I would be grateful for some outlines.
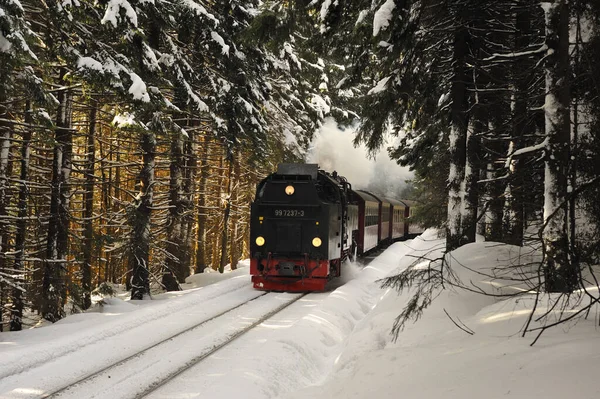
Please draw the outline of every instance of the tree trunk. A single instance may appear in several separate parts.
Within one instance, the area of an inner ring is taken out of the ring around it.
[[[82,288],[82,301],[81,305],[82,309],[88,309],[91,305],[92,277],[92,266],[95,244],[94,240],[93,217],[94,198],[95,176],[95,142],[97,115],[97,107],[94,102],[90,111],[89,129],[88,132],[86,154],[87,152],[87,163],[85,173],[85,189],[83,201],[85,206],[84,213],[84,223],[83,260],[81,268]]]
[[[20,181],[18,203],[18,219],[16,223],[15,250],[14,266],[13,267],[16,275],[24,273],[24,268],[23,259],[25,256],[25,246],[27,226],[28,206],[28,202],[29,192],[27,184],[29,177],[30,145],[32,134],[30,128],[26,127],[23,133],[20,154]],[[13,290],[11,312],[10,331],[20,331],[22,327],[23,308],[24,308],[22,287],[14,287]],[[25,119],[26,123],[32,123],[31,112],[31,103],[27,101]],[[17,285],[25,281],[16,281]]]
[[[9,169],[9,162],[13,127],[11,122],[5,121],[0,121],[0,272],[4,271],[8,263],[8,259],[6,255],[9,251],[10,229],[11,223],[6,216],[8,216],[9,194],[9,179],[11,172]],[[12,312],[15,303],[15,299],[21,303],[21,311],[20,315],[22,316],[22,303],[20,300],[20,293],[16,294],[17,288],[19,284],[18,277],[14,277],[7,285],[12,288],[13,302],[11,308],[11,313],[10,328],[12,332],[14,316]],[[5,305],[4,307],[5,292],[3,279],[0,279],[0,332],[3,332]],[[3,105],[6,100],[6,96],[3,91],[0,95],[0,118],[9,120],[11,118],[7,109]],[[11,272],[10,275],[17,276],[17,272]],[[18,320],[20,330],[21,316]]]
[[[238,216],[239,212],[234,210],[231,217],[232,234],[232,238],[230,242],[230,259],[231,269],[236,271],[240,255],[240,249],[244,239],[240,240],[239,233],[240,232],[239,225],[239,218]],[[241,187],[241,159],[234,163],[234,177],[237,182],[233,185],[232,194],[232,205],[238,207]]]
[[[467,118],[466,66],[467,42],[468,31],[464,28],[459,28],[454,36],[453,51],[453,62],[454,72],[452,80],[451,95],[452,100],[451,113],[452,123],[450,137],[450,171],[448,181],[448,212],[446,242],[446,251],[451,251],[462,245],[461,219],[462,196],[462,185],[465,174],[466,150]]]
[[[105,251],[106,241],[110,234],[110,227],[108,226],[109,214],[109,194],[108,190],[109,184],[106,174],[107,157],[104,150],[104,140],[100,139],[98,143],[99,161],[99,170],[101,182],[100,185],[100,200],[101,212],[103,216],[101,220],[103,225],[102,224],[100,232],[103,237],[99,248],[100,254],[100,258],[104,258],[104,264],[103,271],[100,275],[100,281],[105,282],[109,282],[109,275],[110,253]],[[100,126],[100,137],[102,137],[102,129]]]
[[[4,268],[7,263],[6,254],[9,250],[9,226],[12,224],[4,217],[8,215],[9,192],[9,186],[8,182],[9,174],[9,163],[12,134],[12,124],[9,122],[0,121],[0,269]],[[9,119],[8,110],[0,105],[0,118]],[[4,96],[0,94],[1,98]]]
[[[170,159],[169,215],[168,220],[168,237],[167,252],[171,255],[166,258],[166,270],[163,271],[163,279],[171,279],[166,275],[170,275],[180,282],[184,282],[187,275],[184,269],[185,259],[183,236],[183,218],[186,211],[183,196],[183,174],[182,170],[184,161],[183,156],[184,142],[182,134],[177,132],[171,140]],[[179,290],[179,285],[170,283],[167,290]]]
[[[122,201],[124,200],[121,186],[125,183],[122,178],[121,154],[118,147],[116,153],[116,165],[114,168],[114,179],[113,176],[113,168],[111,168],[108,179],[109,182],[108,191],[110,195],[110,187],[114,185],[114,197]],[[108,263],[110,272],[110,281],[114,283],[121,283],[122,271],[120,268],[119,256],[114,256],[111,252]],[[119,210],[119,206],[113,199],[108,203],[113,213],[117,213]],[[127,277],[126,280],[126,290],[131,290],[131,270],[126,272]],[[115,236],[115,229],[111,226],[111,236]],[[113,157],[113,152],[111,146],[111,161]]]
[[[486,215],[486,221],[487,223],[485,235],[486,241],[490,241],[503,242],[503,210],[505,201],[503,197],[506,187],[502,180],[497,180],[505,170],[496,162],[491,162],[488,166],[488,179],[492,180],[487,183],[488,199],[488,207]],[[501,145],[498,141],[489,144],[489,148],[491,148],[493,153],[497,154],[502,153]],[[489,124],[489,131],[495,131],[499,128],[491,122]]]
[[[66,300],[67,256],[68,251],[69,225],[70,174],[72,169],[72,134],[71,125],[72,103],[72,93],[67,90],[61,90],[58,94],[59,106],[58,108],[52,169],[51,197],[46,250],[46,259],[44,263],[43,290],[42,317],[52,322],[56,322],[65,316],[63,307]],[[61,84],[66,84],[62,78],[65,73],[64,69],[61,73]]]
[[[149,281],[149,275],[150,267],[149,262],[151,223],[151,210],[153,203],[153,191],[155,168],[156,144],[156,137],[153,131],[149,130],[141,133],[141,146],[143,157],[143,165],[139,176],[140,190],[139,195],[134,204],[132,223],[132,233],[130,245],[130,269],[132,270],[131,285],[131,300],[142,300],[145,296],[150,294]]]
[[[478,181],[480,169],[480,162],[479,158],[480,146],[480,139],[478,136],[482,131],[481,127],[483,123],[480,119],[472,121],[467,132],[466,145],[466,159],[464,183],[465,191],[463,202],[463,209],[461,218],[461,222],[464,239],[463,244],[475,242],[476,236],[476,228],[479,194]]]
[[[510,175],[507,188],[507,205],[504,212],[504,218],[505,242],[519,246],[523,245],[524,229],[524,219],[525,211],[523,190],[524,182],[521,158],[512,160],[508,166]],[[511,78],[514,87],[511,106],[512,112],[511,120],[512,120],[511,132],[512,140],[510,144],[510,151],[519,148],[523,145],[523,138],[531,127],[528,105],[529,92],[527,79],[528,75],[524,72],[529,67],[534,67],[524,60],[513,65]],[[516,30],[520,33],[515,34],[514,45],[516,52],[531,45],[530,40],[523,32],[529,32],[531,28],[531,15],[521,0],[516,16]]]
[[[217,214],[214,218],[214,222],[210,232],[208,242],[213,244],[209,246],[208,251],[207,251],[211,260],[211,265],[214,270],[220,270],[220,264],[221,234],[223,230],[222,223],[223,219]],[[224,157],[219,155],[219,161],[215,196],[217,200],[217,207],[221,208],[224,191],[223,185],[224,185]]]
[[[231,199],[232,193],[231,193],[233,177],[233,166],[235,159],[232,153],[227,153],[228,165],[228,183],[225,201],[225,208],[223,218],[223,225],[221,235],[221,256],[219,264],[219,272],[222,273],[224,272],[224,268],[227,263],[228,259],[228,230],[229,220],[231,212]],[[230,150],[225,150],[228,152]]]
[[[209,146],[209,140],[208,136],[204,136],[204,150],[200,162],[200,182],[198,196],[197,224],[198,226],[197,237],[196,262],[195,273],[202,273],[207,266],[207,256],[206,252],[207,234],[207,211],[206,207],[207,191],[207,186],[209,170],[208,164]]]
[[[546,253],[545,263],[546,291],[551,292],[572,292],[578,285],[578,268],[570,258],[568,234],[567,191],[567,182],[569,159],[570,122],[569,51],[569,10],[567,0],[557,0],[552,3],[544,3],[546,19],[546,43],[548,47],[545,70],[546,80],[545,121],[547,142],[545,163],[544,222],[543,241]]]
[[[572,114],[573,116],[573,126],[571,136],[571,151],[569,173],[569,181],[568,183],[571,188],[571,193],[576,193],[578,190],[578,156],[581,152],[579,145],[579,139],[580,133],[579,129],[580,119],[581,93],[574,93]],[[569,201],[569,224],[570,250],[573,257],[572,262],[579,263],[580,252],[578,248],[576,236],[578,230],[577,215],[576,211],[579,197],[578,195],[571,195]],[[574,68],[579,70],[581,68],[581,52],[582,46],[585,46],[581,28],[586,29],[582,25],[582,19],[581,10],[577,8],[575,19],[576,28],[575,29],[575,48],[573,53],[574,63]],[[584,17],[584,25],[588,24]],[[600,8],[597,13],[600,14]],[[582,119],[585,121],[585,115]],[[587,68],[586,64],[583,68]]]
[[[172,135],[170,151],[170,176],[169,199],[168,234],[167,252],[171,255],[166,259],[166,268],[163,272],[163,277],[170,275],[180,282],[185,282],[185,278],[190,275],[190,252],[188,248],[187,227],[187,221],[190,208],[189,194],[185,190],[190,188],[188,178],[189,172],[186,164],[187,158],[186,150],[190,147],[186,145],[190,138],[184,136],[183,132],[177,131]],[[173,118],[180,126],[188,127],[189,121],[185,113],[187,97],[187,91],[181,86],[176,86],[174,102],[179,110],[174,112]],[[171,289],[180,289],[179,285],[170,283]]]
[[[193,246],[193,230],[195,223],[193,209],[195,185],[195,179],[197,164],[197,146],[195,141],[194,132],[188,132],[189,136],[185,144],[185,151],[184,188],[184,199],[186,202],[186,213],[183,222],[183,237],[182,242],[184,246],[184,254],[182,267],[185,273],[184,279],[190,276],[192,264],[191,266]]]

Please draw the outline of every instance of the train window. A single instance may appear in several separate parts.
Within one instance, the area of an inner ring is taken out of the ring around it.
[[[370,226],[377,225],[378,223],[378,206],[368,205],[366,205],[365,212],[365,224],[366,226]]]

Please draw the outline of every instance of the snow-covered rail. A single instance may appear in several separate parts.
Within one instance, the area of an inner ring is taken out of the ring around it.
[[[204,320],[208,317],[239,304],[241,299],[247,300],[256,296],[247,279],[233,278],[225,284],[214,284],[201,289],[198,295],[192,294],[162,302],[162,306],[140,307],[128,317],[107,318],[100,328],[87,328],[64,335],[57,334],[50,342],[34,342],[19,349],[2,353],[3,366],[0,372],[0,398],[5,392],[6,386],[28,386],[27,381],[39,379],[39,375],[20,382],[19,378],[37,368],[42,376],[48,376],[53,381],[61,376],[51,376],[51,371],[59,368],[68,369],[66,364],[58,365],[56,360],[69,357],[74,351],[88,350],[88,358],[95,358],[100,346],[106,350],[109,341],[128,341],[127,335],[132,336],[139,335],[140,326],[151,333],[143,340],[134,340],[141,345],[151,343],[183,330],[182,325],[194,325],[197,320]],[[200,310],[192,317],[187,317],[189,323],[176,323],[189,315],[192,308]],[[115,355],[126,352],[135,347],[115,348]],[[237,298],[230,295],[235,292],[241,293]],[[19,398],[28,396],[19,393]],[[27,388],[28,392],[38,390]]]
[[[187,370],[300,299],[306,294],[261,293],[250,300],[220,313],[189,328],[141,350],[128,357],[85,376],[67,385],[41,396],[45,398],[112,398],[116,397],[129,398],[141,398],[156,390]]]
[[[142,398],[155,391],[159,388],[165,385],[181,374],[216,352],[220,349],[234,341],[241,336],[297,301],[307,295],[307,293],[297,294],[290,300],[283,303],[279,306],[230,336],[204,353],[200,354],[178,369],[175,370],[160,381],[156,381],[141,393],[134,398],[138,399]]]

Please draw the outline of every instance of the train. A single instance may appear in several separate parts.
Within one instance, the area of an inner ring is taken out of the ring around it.
[[[277,171],[269,175],[258,183],[254,200],[251,205],[250,238],[250,271],[253,288],[268,291],[299,292],[325,291],[328,282],[341,276],[344,261],[350,257],[362,256],[395,241],[412,237],[420,233],[418,226],[410,223],[415,204],[411,201],[389,198],[362,190],[353,190],[350,182],[335,171],[330,173],[320,169],[318,164],[285,164],[278,164]]]

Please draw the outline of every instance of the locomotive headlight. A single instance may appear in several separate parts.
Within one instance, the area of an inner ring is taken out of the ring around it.
[[[294,187],[291,185],[287,185],[285,189],[285,193],[289,196],[293,195],[295,191]]]
[[[312,244],[313,246],[318,248],[319,247],[322,245],[322,242],[320,238],[319,237],[315,237],[314,239],[313,237]]]
[[[265,244],[265,240],[262,236],[258,236],[255,241],[256,245],[259,246],[263,246]]]

